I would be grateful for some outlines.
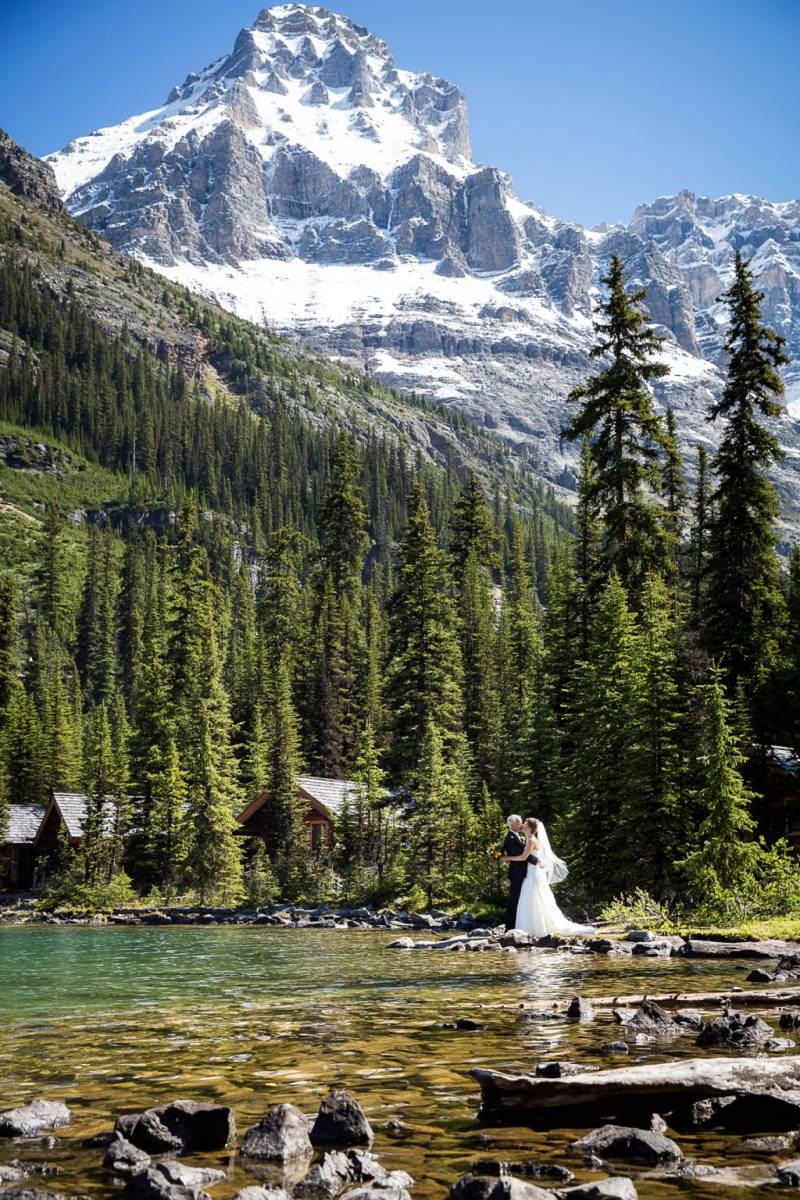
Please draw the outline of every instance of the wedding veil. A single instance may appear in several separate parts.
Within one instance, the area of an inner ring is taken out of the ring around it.
[[[539,821],[538,827],[537,838],[539,845],[539,853],[540,863],[545,872],[548,883],[552,884],[562,882],[568,874],[568,867],[564,861],[553,853],[549,840],[546,828],[543,822]]]

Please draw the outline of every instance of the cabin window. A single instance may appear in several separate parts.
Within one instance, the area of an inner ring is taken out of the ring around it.
[[[318,854],[322,851],[323,845],[323,836],[324,826],[322,822],[313,822],[311,825],[311,849],[314,854]]]

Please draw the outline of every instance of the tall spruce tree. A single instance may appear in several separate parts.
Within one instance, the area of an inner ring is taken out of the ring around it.
[[[708,579],[704,607],[705,642],[710,652],[724,664],[729,680],[757,676],[766,662],[773,658],[781,611],[781,594],[774,534],[779,502],[768,472],[781,456],[778,439],[761,421],[779,416],[784,386],[778,369],[789,361],[784,351],[784,339],[763,324],[760,314],[764,295],[756,289],[751,270],[737,251],[733,284],[724,297],[731,317],[725,343],[728,359],[727,380],[721,396],[709,409],[709,420],[726,422],[713,464],[717,482],[713,494],[714,512],[709,535]]]
[[[360,574],[368,544],[366,525],[367,514],[360,483],[360,467],[352,437],[342,430],[337,437],[332,474],[320,509],[320,533],[323,563],[331,573],[335,590],[340,595]]]
[[[641,773],[639,726],[642,698],[642,678],[637,664],[638,638],[636,619],[629,606],[626,591],[617,573],[613,571],[599,599],[591,630],[587,658],[578,662],[569,709],[568,740],[571,747],[563,775],[566,809],[558,829],[569,856],[571,874],[582,895],[600,901],[630,887],[631,875],[621,873],[620,864],[627,855],[630,826],[621,831],[619,821],[622,806],[641,796]]]
[[[150,800],[147,829],[147,848],[153,878],[168,904],[171,900],[182,872],[186,850],[184,824],[187,790],[175,741],[170,737],[165,750],[158,744],[151,745],[145,769],[145,774]]]
[[[596,472],[589,494],[602,508],[605,525],[603,559],[607,570],[615,569],[632,595],[636,595],[648,570],[662,568],[666,550],[660,507],[652,497],[660,485],[659,456],[665,444],[665,427],[654,410],[650,384],[668,373],[668,368],[656,358],[661,344],[641,308],[645,291],[626,293],[621,259],[615,253],[603,282],[610,296],[600,307],[602,318],[595,325],[599,338],[591,353],[594,358],[607,361],[607,366],[569,394],[571,402],[582,405],[564,433],[572,440],[589,436],[591,456]]]
[[[673,581],[677,581],[682,572],[681,550],[684,532],[685,512],[688,493],[684,471],[684,462],[677,431],[677,425],[673,408],[669,406],[666,411],[664,450],[661,491],[664,504],[664,520],[667,538],[667,551],[666,574]]]
[[[698,451],[698,465],[692,513],[692,520],[690,542],[690,611],[692,623],[696,629],[699,624],[704,606],[704,593],[708,551],[709,527],[712,513],[711,502],[711,485],[707,450],[702,445]]]
[[[300,751],[297,719],[292,700],[290,671],[287,658],[280,658],[273,678],[268,711],[269,748],[269,778],[265,808],[268,815],[269,831],[267,847],[283,898],[291,900],[298,898],[310,870],[308,836],[306,831],[302,804],[298,797],[296,782],[300,764]]]
[[[444,555],[437,546],[427,503],[420,485],[416,483],[410,499],[407,526],[399,551],[398,584],[391,603],[390,654],[386,694],[392,734],[391,761],[395,779],[414,788],[418,772],[420,747],[430,724],[434,721],[442,737],[445,755],[461,730],[463,714],[462,687],[463,669],[456,627],[456,613],[452,593],[453,587]]]
[[[20,673],[18,630],[18,593],[16,577],[10,572],[5,572],[0,580],[0,717],[5,710],[11,696],[19,681]]]
[[[580,642],[582,653],[586,652],[592,615],[603,579],[600,564],[600,553],[602,529],[597,492],[596,468],[593,460],[589,438],[585,434],[581,441],[580,473],[578,483],[578,498],[576,508],[576,518],[577,534],[575,552],[575,572],[579,589]]]
[[[717,914],[738,899],[740,903],[754,889],[761,848],[752,838],[756,823],[750,811],[753,794],[747,788],[740,770],[743,759],[741,741],[733,727],[732,706],[726,695],[724,683],[720,673],[716,671],[705,688],[705,718],[703,768],[700,796],[702,815],[694,848],[679,864],[685,874],[694,902],[700,907]]]

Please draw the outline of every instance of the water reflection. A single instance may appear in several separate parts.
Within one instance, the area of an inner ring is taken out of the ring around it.
[[[743,966],[645,959],[608,960],[565,953],[536,955],[407,953],[384,950],[392,934],[252,928],[0,928],[0,1096],[10,1105],[40,1094],[63,1099],[76,1111],[74,1126],[50,1150],[30,1143],[24,1155],[51,1158],[60,1168],[59,1191],[108,1191],[108,1182],[97,1169],[100,1154],[79,1148],[82,1138],[109,1126],[112,1116],[179,1095],[215,1099],[234,1105],[241,1131],[260,1117],[269,1105],[286,1099],[311,1112],[330,1084],[346,1084],[360,1097],[377,1132],[376,1149],[388,1166],[405,1168],[420,1181],[414,1195],[422,1200],[443,1194],[446,1187],[478,1155],[564,1159],[574,1132],[483,1128],[475,1122],[478,1094],[467,1073],[472,1065],[529,1070],[540,1060],[563,1056],[601,1062],[599,1047],[615,1035],[608,1020],[577,1027],[561,1020],[538,1023],[525,1019],[520,1005],[542,1008],[570,996],[649,990],[697,990],[743,983]],[[224,1154],[207,1158],[230,1172],[228,1180],[213,1189],[214,1200],[227,1200],[249,1177]],[[690,1151],[711,1162],[731,1161],[736,1152],[728,1142],[706,1138]],[[473,1016],[488,1024],[483,1032],[459,1032],[442,1028],[456,1016]],[[655,1197],[676,1187],[651,1178],[640,1185],[641,1196]],[[639,1048],[627,1061],[665,1053],[664,1046]],[[683,1186],[720,1196],[720,1186],[694,1181]],[[692,1054],[690,1039],[665,1052]],[[384,1128],[390,1120],[403,1122],[394,1133]]]

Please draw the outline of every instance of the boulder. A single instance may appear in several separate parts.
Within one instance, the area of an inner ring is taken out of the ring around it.
[[[713,1020],[703,1027],[697,1037],[696,1044],[703,1047],[729,1047],[737,1049],[754,1049],[763,1045],[773,1034],[769,1025],[755,1015],[744,1017],[737,1013],[729,1013],[724,1016]]]
[[[176,1153],[199,1152],[220,1149],[232,1143],[236,1132],[234,1112],[230,1107],[188,1100],[177,1100],[163,1106],[146,1110],[140,1114],[125,1114],[116,1121],[115,1129],[136,1146],[151,1153],[172,1152]]]
[[[279,1187],[251,1185],[240,1190],[236,1195],[234,1200],[289,1200],[289,1194],[284,1189]]]
[[[282,1163],[305,1158],[310,1159],[313,1153],[307,1118],[295,1106],[288,1104],[281,1104],[270,1109],[260,1121],[246,1132],[241,1147],[242,1156],[270,1162]]]
[[[552,1200],[552,1192],[538,1187],[526,1181],[511,1177],[502,1176],[498,1178],[477,1176],[470,1174],[465,1174],[450,1189],[451,1200]]]
[[[649,930],[630,930],[627,934],[625,940],[636,943],[644,943],[656,941],[656,934]]]
[[[346,1153],[339,1151],[334,1151],[324,1155],[323,1159],[312,1167],[310,1171],[294,1186],[293,1195],[298,1200],[333,1200],[347,1183],[356,1181],[352,1164]]]
[[[798,1136],[796,1132],[781,1135],[744,1138],[740,1144],[743,1149],[753,1150],[760,1153],[767,1153],[771,1154],[791,1149],[796,1145]]]
[[[585,1022],[594,1020],[595,1014],[594,1009],[589,1001],[581,997],[576,996],[571,1001],[567,1010],[567,1017],[571,1020],[579,1022]]]
[[[647,1164],[659,1164],[678,1160],[683,1157],[681,1149],[672,1139],[651,1130],[642,1130],[631,1127],[606,1125],[592,1131],[573,1144],[573,1150],[577,1153],[595,1155],[601,1157],[620,1158]]]
[[[563,1200],[637,1200],[637,1192],[632,1180],[623,1176],[616,1176],[575,1186],[558,1192],[558,1196]]]
[[[656,1037],[676,1037],[684,1032],[683,1026],[672,1018],[666,1011],[653,1001],[645,1000],[636,1010],[618,1009],[613,1010],[613,1014],[616,1020],[625,1026],[626,1032],[629,1030],[645,1032]]]
[[[746,977],[746,982],[751,983],[769,983],[774,981],[775,977],[775,973],[761,968],[754,968]]]
[[[58,1129],[68,1125],[72,1116],[66,1105],[58,1101],[51,1101],[39,1098],[19,1107],[0,1112],[0,1137],[33,1137],[46,1130]]]
[[[374,1135],[363,1109],[357,1100],[346,1089],[333,1089],[322,1103],[310,1134],[311,1143],[315,1146],[368,1146],[372,1144]]]
[[[201,1179],[194,1179],[192,1174],[180,1176],[171,1169],[179,1165],[172,1162],[165,1162],[149,1168],[130,1177],[125,1186],[124,1195],[132,1200],[208,1200],[207,1194],[202,1189]],[[196,1176],[202,1176],[205,1172],[197,1171]],[[192,1168],[183,1168],[187,1172],[193,1172]],[[222,1175],[218,1171],[211,1174]]]
[[[119,1137],[108,1146],[102,1161],[105,1168],[117,1175],[128,1177],[139,1173],[150,1167],[152,1160],[147,1153],[122,1137]]]
[[[773,1133],[794,1131],[800,1128],[800,1090],[762,1091],[753,1090],[736,1096],[714,1113],[708,1123],[734,1132],[761,1133]]]
[[[373,1186],[358,1187],[343,1193],[342,1200],[411,1200],[411,1195],[405,1186],[391,1182],[387,1179]]]

